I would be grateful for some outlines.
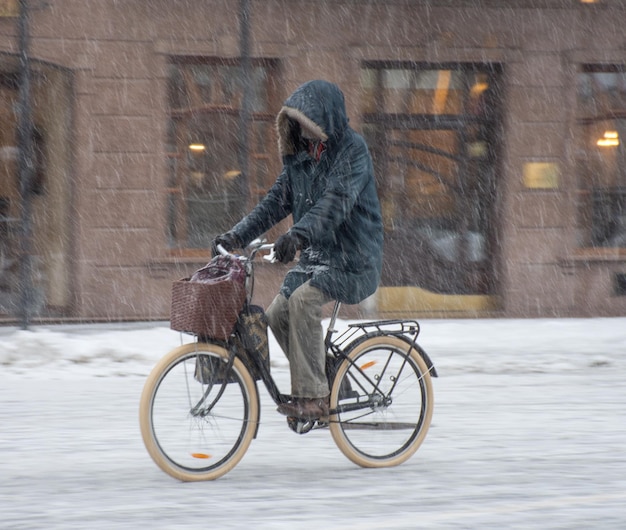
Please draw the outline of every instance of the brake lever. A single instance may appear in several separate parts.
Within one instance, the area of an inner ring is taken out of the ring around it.
[[[263,259],[270,262],[271,263],[275,263],[277,260],[275,254],[275,250],[273,246],[269,253],[263,256]]]

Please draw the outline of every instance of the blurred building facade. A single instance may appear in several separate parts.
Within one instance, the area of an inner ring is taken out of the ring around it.
[[[35,172],[32,188],[34,281],[33,314],[40,319],[167,319],[171,281],[189,274],[208,261],[210,239],[230,227],[262,197],[280,171],[273,120],[285,97],[302,82],[316,77],[335,81],[344,91],[352,126],[366,137],[373,153],[385,222],[386,246],[382,285],[376,296],[350,311],[356,315],[553,317],[626,315],[626,33],[626,3],[620,1],[540,0],[316,0],[126,0],[31,0],[30,16]],[[16,138],[19,73],[17,28],[18,0],[0,3],[0,318],[16,319],[18,303],[20,196]],[[266,306],[279,284],[285,268],[259,263],[256,300]]]

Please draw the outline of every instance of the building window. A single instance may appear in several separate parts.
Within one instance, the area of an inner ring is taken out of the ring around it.
[[[32,246],[30,257],[33,270],[31,276],[32,286],[27,310],[34,317],[53,317],[66,316],[72,312],[71,235],[70,213],[71,209],[71,143],[73,95],[71,71],[44,62],[32,60],[31,109],[34,129],[32,139],[34,169],[29,194],[31,212]],[[18,56],[0,53],[0,316],[17,316],[23,310],[20,273],[23,202],[20,180],[18,134],[19,84],[19,63]]]
[[[383,266],[383,286],[417,286],[440,294],[490,294],[494,292],[495,211],[500,68],[495,65],[458,64],[444,65],[368,62],[361,69],[363,129],[371,149],[377,175],[385,225],[385,262]],[[398,266],[397,256],[402,256],[402,267]]]
[[[583,247],[626,247],[626,150],[623,143],[626,138],[626,66],[584,65],[578,75],[577,92],[577,132],[576,167],[578,178],[579,244]]]
[[[228,229],[267,191],[275,175],[277,159],[274,128],[275,76],[276,63],[268,60],[253,60],[250,74],[251,84],[245,92],[241,80],[241,71],[237,60],[177,57],[170,60],[168,98],[170,115],[167,135],[168,169],[167,203],[168,207],[167,232],[171,249],[206,249],[216,235]],[[247,134],[242,134],[242,110],[244,94],[248,95],[249,118],[245,130]],[[248,175],[241,169],[245,162]]]

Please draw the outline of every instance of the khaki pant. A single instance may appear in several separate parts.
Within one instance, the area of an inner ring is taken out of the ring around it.
[[[325,371],[325,355],[323,331],[321,323],[322,315],[322,306],[331,301],[330,297],[312,285],[307,281],[293,292],[288,300],[279,293],[266,311],[269,325],[289,361],[291,377],[292,393],[294,397],[314,398],[327,396],[329,392],[328,382]]]

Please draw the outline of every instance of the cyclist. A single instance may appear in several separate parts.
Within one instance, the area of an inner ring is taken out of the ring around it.
[[[327,416],[329,407],[329,391],[325,368],[325,355],[321,322],[323,305],[333,300],[349,304],[356,304],[375,292],[379,282],[382,263],[383,232],[381,212],[375,184],[371,157],[364,139],[349,126],[343,94],[337,85],[326,81],[314,80],[301,85],[286,100],[276,119],[279,148],[283,163],[283,169],[273,186],[255,208],[229,231],[217,237],[212,244],[214,255],[218,243],[229,251],[244,247],[290,214],[294,221],[290,229],[275,241],[275,257],[284,264],[293,261],[298,250],[301,254],[298,263],[287,273],[279,293],[267,310],[268,323],[289,361],[292,387],[292,400],[280,405],[277,410],[284,415],[305,419],[314,419]]]

